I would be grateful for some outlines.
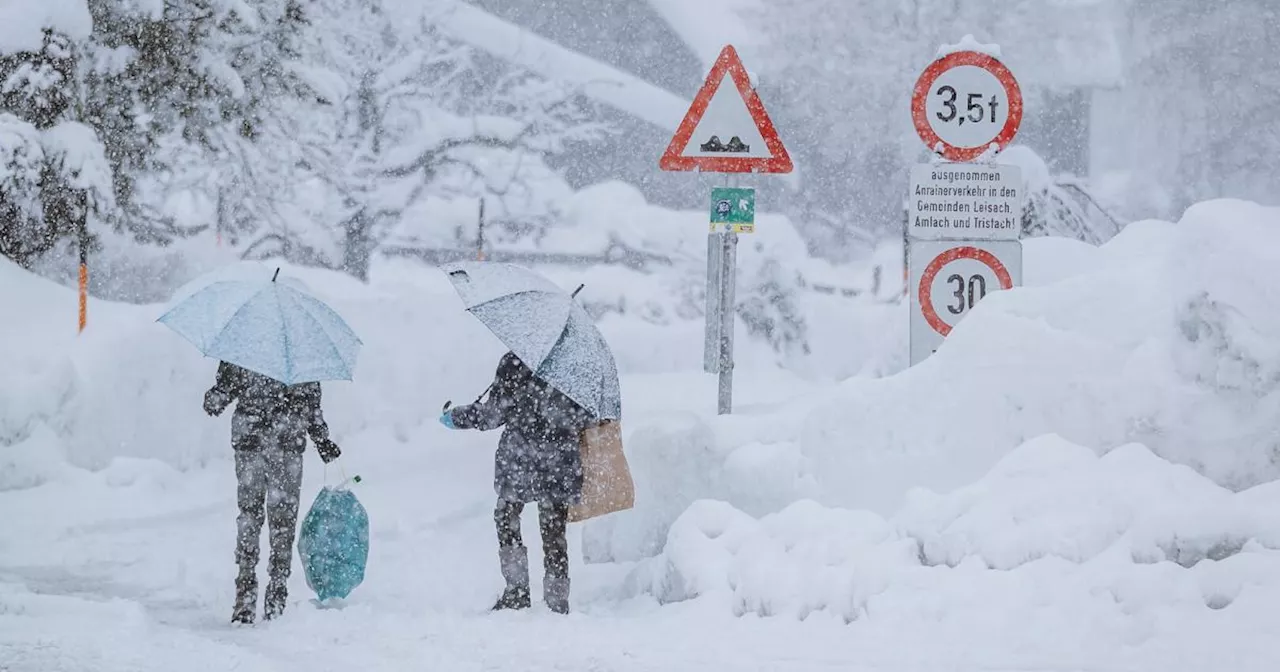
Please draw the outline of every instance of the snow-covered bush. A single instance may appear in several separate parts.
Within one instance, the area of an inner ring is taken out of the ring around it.
[[[744,294],[737,302],[737,312],[749,335],[767,340],[779,353],[786,355],[808,355],[811,351],[808,339],[808,324],[798,303],[798,293],[803,291],[804,283],[803,275],[797,270],[785,267],[776,257],[763,257],[759,262],[746,269],[741,283]]]

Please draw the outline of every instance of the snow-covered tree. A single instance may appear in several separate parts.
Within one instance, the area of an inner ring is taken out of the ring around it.
[[[91,243],[90,220],[110,217],[115,207],[109,167],[97,133],[80,122],[78,63],[80,56],[74,37],[79,22],[73,20],[67,33],[55,26],[43,30],[38,48],[10,52],[0,57],[0,138],[0,198],[0,253],[27,266],[67,237],[77,237],[83,246]]]
[[[586,136],[598,129],[585,121],[580,100],[562,87],[512,68],[482,61],[472,49],[443,38],[432,27],[433,12],[444,7],[443,2],[423,2],[415,21],[406,21],[404,11],[390,12],[383,2],[352,3],[345,0],[323,0],[314,5],[300,60],[291,67],[322,104],[319,110],[306,109],[307,123],[294,125],[301,174],[313,185],[308,191],[317,197],[300,204],[311,226],[271,227],[261,233],[247,252],[251,255],[306,253],[310,261],[345,269],[359,278],[367,277],[370,254],[400,229],[408,211],[424,198],[492,198],[497,216],[492,222],[509,233],[527,235],[546,225],[550,208],[541,189],[547,182],[563,185],[563,179],[546,165],[546,157],[561,150],[566,139]]]
[[[46,229],[40,194],[40,183],[45,161],[39,129],[27,122],[7,112],[0,114],[0,254],[25,265],[42,252],[50,248],[64,233]]]
[[[279,146],[265,152],[268,137],[281,135],[276,108],[302,94],[286,64],[296,56],[296,38],[306,19],[297,0],[88,0],[95,28],[87,46],[91,58],[84,76],[86,118],[105,140],[121,212],[115,228],[132,233],[139,241],[163,243],[216,225],[229,234],[255,229],[276,214],[274,206],[290,185],[287,165],[281,170]],[[215,222],[182,221],[164,208],[166,200],[184,194],[222,204]]]

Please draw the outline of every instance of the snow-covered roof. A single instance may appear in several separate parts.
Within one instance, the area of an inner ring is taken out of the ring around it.
[[[0,56],[25,51],[37,51],[44,45],[44,30],[50,29],[64,34],[73,39],[85,39],[91,34],[92,20],[85,0],[0,0]]]
[[[750,10],[758,4],[759,0],[647,0],[654,9],[695,53],[705,67],[709,68],[725,45],[732,44],[741,54],[748,66],[752,65],[751,53],[756,46],[763,44],[764,32],[755,28],[748,17]]]
[[[438,27],[453,38],[547,77],[579,86],[585,95],[623,111],[658,127],[674,131],[688,108],[688,101],[668,91],[599,61],[569,49],[466,3],[457,3],[436,17]]]

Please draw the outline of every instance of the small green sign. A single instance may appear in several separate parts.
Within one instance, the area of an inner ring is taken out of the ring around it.
[[[755,208],[755,191],[751,188],[737,188],[717,187],[712,189],[710,207],[710,226],[711,232],[753,233],[755,228],[754,224]]]

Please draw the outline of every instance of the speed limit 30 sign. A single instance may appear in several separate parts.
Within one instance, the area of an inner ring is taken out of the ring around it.
[[[1022,268],[1022,251],[1020,242],[995,240],[983,241],[918,241],[912,241],[909,284],[911,303],[910,347],[912,364],[918,363],[935,352],[955,326],[965,317],[991,292],[1012,288],[1021,284]]]
[[[995,151],[1004,151],[1017,134],[1023,115],[1023,101],[1018,83],[1009,69],[994,56],[976,50],[964,50],[951,53],[932,62],[920,76],[914,88],[911,107],[913,122],[919,136],[930,149],[949,161],[971,161],[994,147]]]

